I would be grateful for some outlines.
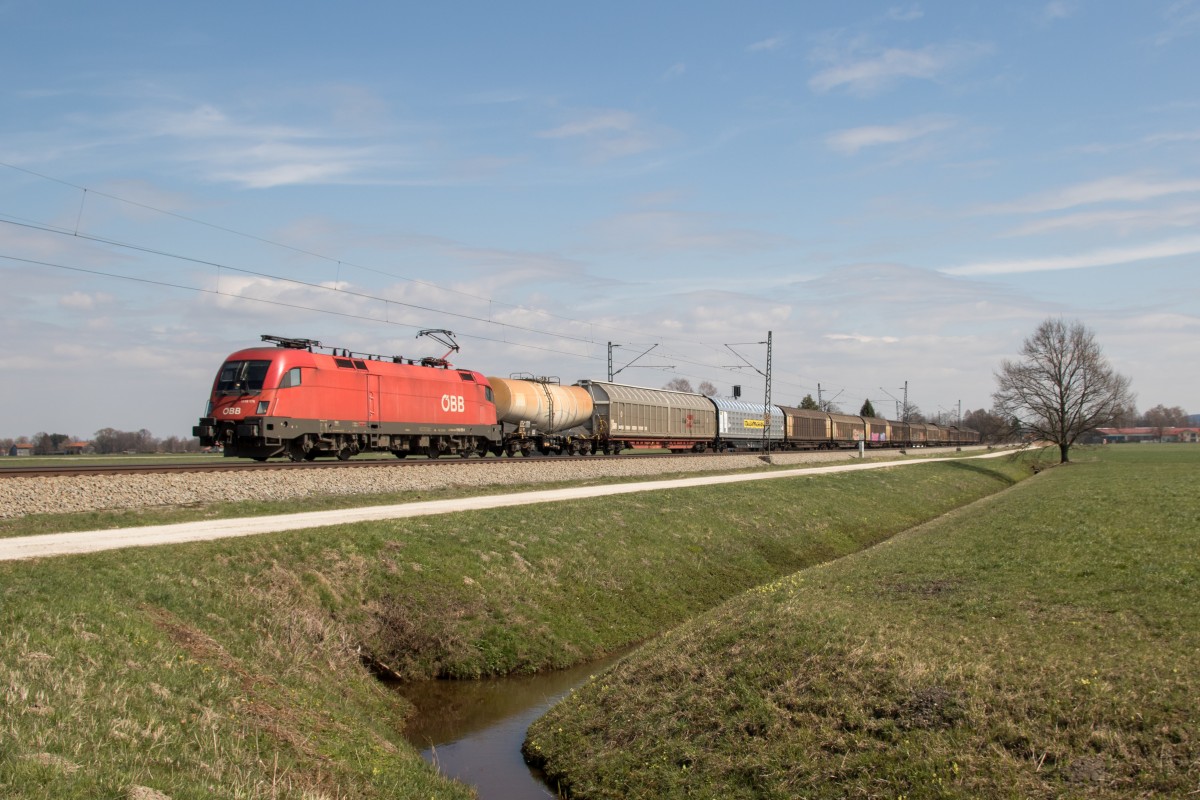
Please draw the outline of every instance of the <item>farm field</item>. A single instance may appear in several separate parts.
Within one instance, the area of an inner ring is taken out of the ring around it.
[[[143,789],[177,797],[466,797],[467,790],[438,776],[399,734],[408,709],[364,667],[364,656],[410,678],[526,672],[581,662],[661,633],[743,592],[880,542],[916,525],[1013,485],[1033,472],[1027,459],[917,464],[901,469],[660,492],[652,494],[329,528],[236,540],[0,564],[0,680],[6,699],[0,711],[0,796],[50,798],[129,796]]]
[[[1196,483],[1200,448],[1188,445],[1141,445],[1077,451],[1075,461],[854,555],[765,583],[645,646],[574,693],[531,728],[524,747],[576,797],[866,798],[1187,797],[1200,790],[1200,512]]]

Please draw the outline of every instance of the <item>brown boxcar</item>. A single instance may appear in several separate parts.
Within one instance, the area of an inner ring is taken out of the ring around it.
[[[866,435],[865,439],[868,446],[875,447],[883,447],[890,446],[892,439],[891,423],[887,420],[882,418],[868,417],[863,417],[866,427]]]
[[[830,446],[831,438],[831,427],[828,413],[824,412],[793,407],[778,406],[785,419],[785,429],[784,434],[785,446],[791,449],[818,449]]]
[[[859,441],[866,441],[866,424],[862,417],[839,414],[829,414],[831,425],[831,439],[833,447],[856,447]]]

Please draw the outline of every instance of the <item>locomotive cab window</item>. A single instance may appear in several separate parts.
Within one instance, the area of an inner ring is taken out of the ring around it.
[[[251,361],[230,361],[223,366],[220,373],[216,389],[217,393],[229,395],[248,394],[256,394],[262,391],[265,378],[271,364],[269,360],[253,360]]]
[[[278,388],[289,388],[301,385],[301,367],[293,367],[283,377]]]

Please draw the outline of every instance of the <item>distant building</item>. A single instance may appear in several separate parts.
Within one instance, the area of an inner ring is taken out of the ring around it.
[[[90,442],[70,442],[62,445],[61,453],[65,455],[78,455],[92,452],[92,446]]]
[[[1087,439],[1088,443],[1107,443],[1168,442],[1178,442],[1195,443],[1200,442],[1200,427],[1166,427],[1162,428],[1141,426],[1125,428],[1100,428]]]
[[[32,444],[15,444],[10,447],[8,454],[10,456],[28,456],[32,455],[34,447]]]

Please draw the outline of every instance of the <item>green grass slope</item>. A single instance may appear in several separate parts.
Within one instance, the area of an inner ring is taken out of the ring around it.
[[[525,748],[577,798],[1058,798],[1186,797],[1200,790],[1200,515],[1196,484],[1200,447],[1143,447],[1090,451],[1067,465],[849,558],[806,570],[755,589],[641,649],[558,705],[531,729]]]
[[[411,678],[529,671],[573,663],[646,639],[742,592],[812,564],[858,551],[922,521],[1000,490],[1031,473],[1027,464],[1000,460],[931,464],[842,476],[808,477],[341,527],[0,565],[0,796],[30,798],[183,798],[456,798],[470,792],[437,776],[400,737],[406,705],[363,667],[363,653]]]

